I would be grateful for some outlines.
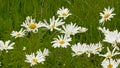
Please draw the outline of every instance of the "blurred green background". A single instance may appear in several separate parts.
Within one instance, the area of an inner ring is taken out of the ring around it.
[[[14,45],[14,49],[9,51],[8,53],[2,52],[0,50],[0,61],[2,62],[2,66],[0,68],[102,68],[101,66],[101,62],[102,62],[104,58],[97,55],[90,55],[92,56],[88,58],[86,54],[76,57],[72,57],[71,53],[72,53],[70,46],[67,48],[57,48],[55,49],[50,46],[52,46],[51,41],[53,41],[53,38],[57,37],[58,33],[59,35],[61,34],[57,31],[49,32],[51,31],[40,28],[38,33],[34,34],[34,33],[29,34],[25,37],[16,39],[10,36],[10,33],[14,30],[19,31],[21,27],[20,25],[22,24],[27,16],[31,16],[36,19],[36,22],[43,21],[43,19],[46,19],[47,21],[53,16],[57,16],[56,14],[57,10],[63,6],[69,9],[72,14],[72,15],[68,17],[65,21],[67,23],[74,22],[72,23],[77,23],[77,25],[82,26],[88,28],[88,30],[86,33],[78,34],[74,36],[72,36],[72,40],[71,45],[72,45],[78,42],[83,43],[88,43],[86,44],[92,43],[96,43],[103,40],[104,36],[101,32],[97,30],[97,27],[101,26],[99,23],[99,19],[101,18],[99,13],[103,11],[105,9],[103,8],[108,8],[108,6],[116,8],[115,9],[114,13],[117,13],[111,21],[104,22],[106,23],[103,25],[111,30],[119,29],[117,30],[120,31],[120,0],[0,0],[0,40],[1,40],[5,41],[10,39],[11,40],[17,44]],[[33,52],[35,53],[38,49],[42,49],[47,48],[51,51],[50,56],[46,57],[46,62],[45,60],[44,64],[38,64],[32,67],[30,67],[30,64],[25,62],[24,62],[26,58],[25,55]],[[111,47],[111,45],[107,43],[102,42],[102,43],[104,47],[108,46]],[[106,48],[104,48],[104,49],[102,53],[106,53]],[[27,48],[25,51],[22,50],[24,46]],[[120,57],[115,57],[118,58]]]

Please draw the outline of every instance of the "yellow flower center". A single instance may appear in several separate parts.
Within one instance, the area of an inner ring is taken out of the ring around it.
[[[83,53],[83,51],[79,51],[76,53],[81,54]]]
[[[111,64],[107,65],[107,68],[113,68],[113,66],[114,65]]]
[[[62,16],[66,16],[68,15],[64,12],[63,11]]]
[[[5,49],[9,48],[7,47],[9,46],[4,46]]]
[[[29,23],[29,28],[34,29],[36,28],[36,24],[32,23],[30,25]]]
[[[112,55],[107,55],[107,58],[112,58]]]
[[[108,13],[104,15],[104,18],[107,18],[111,15]]]
[[[96,48],[96,50],[100,50],[100,48]]]
[[[51,29],[54,29],[55,28],[55,24],[53,24],[52,26],[51,24]]]
[[[35,57],[34,59],[33,57],[32,62],[36,62],[35,63],[38,61]]]
[[[93,51],[92,50],[88,50],[88,53],[92,53]]]
[[[18,36],[18,37],[22,35],[19,33],[15,35]]]
[[[73,32],[70,32],[70,35],[73,35]]]
[[[62,39],[59,43],[60,44],[64,44],[65,43]]]

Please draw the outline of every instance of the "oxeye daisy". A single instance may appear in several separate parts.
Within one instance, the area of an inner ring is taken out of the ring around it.
[[[119,30],[114,30],[116,31],[111,31],[107,34],[105,34],[105,39],[102,41],[106,42],[111,43],[113,47],[117,48],[119,51],[120,43],[120,32],[117,31]]]
[[[110,33],[109,29],[104,28],[106,27],[101,28],[103,27],[98,27],[98,31],[99,29],[102,33],[106,34]]]
[[[68,36],[77,34],[78,32],[79,34],[80,27],[77,26],[79,25],[73,24],[71,21],[71,24],[68,24],[64,26],[63,24],[62,28],[64,29],[59,32],[63,33]]]
[[[26,18],[25,22],[22,23],[24,24],[20,25],[26,28],[26,31],[30,32],[31,31],[35,33],[39,32],[38,31],[38,27],[39,28],[43,26],[43,23],[42,22],[36,23],[34,18],[33,20],[31,16],[30,16],[26,17]]]
[[[13,35],[11,36],[17,38],[20,37],[24,37],[25,35],[25,30],[24,30],[21,28],[19,32],[17,31],[12,31],[11,35]]]
[[[107,59],[103,61],[101,65],[102,65],[103,68],[117,68],[119,64],[119,62],[112,59]]]
[[[30,63],[31,63],[31,66],[35,65],[35,64],[44,62],[45,60],[45,58],[44,57],[39,55],[40,54],[35,55],[34,53],[29,54],[31,55],[26,55],[26,59],[25,62]]]
[[[43,51],[43,53],[39,48],[39,51],[37,51],[37,54],[44,57],[47,56],[49,56],[49,52],[50,53],[48,49],[45,48]]]
[[[5,44],[4,42],[0,40],[0,49],[1,51],[6,50],[4,51],[9,52],[7,51],[13,49],[13,45],[16,44],[14,42],[10,43],[11,41],[10,40],[6,41],[5,40]]]
[[[58,17],[63,17],[65,19],[70,15],[72,14],[70,13],[69,12],[68,8],[61,7],[63,8],[59,8],[58,12],[57,10]]]
[[[100,53],[98,52],[101,52],[103,48],[101,43],[100,42],[95,44],[94,43],[90,43],[90,44],[86,46],[87,51],[86,49],[86,55],[87,53],[89,58],[91,54],[95,54],[93,55],[98,54]]]
[[[87,49],[86,52],[87,56],[88,55],[89,58],[90,56],[90,55],[94,53],[95,49],[93,45],[89,44],[91,45],[89,45],[85,48]]]
[[[60,26],[64,24],[66,22],[63,22],[63,20],[59,18],[55,19],[54,15],[51,19],[50,17],[50,23],[49,25],[45,19],[44,22],[44,27],[45,27],[51,31],[53,31],[53,29],[60,30],[62,29],[58,28],[58,26]]]
[[[107,10],[105,7],[103,13],[100,13],[101,18],[102,17],[99,21],[99,23],[103,23],[103,25],[105,21],[110,20],[112,20],[110,19],[114,17],[113,16],[117,14],[113,13],[114,9],[115,8],[110,8],[109,6]]]
[[[86,32],[88,29],[84,27],[80,27],[79,32],[82,33]]]
[[[120,54],[120,52],[118,52],[116,51],[115,53],[116,48],[114,48],[112,52],[110,50],[108,46],[107,48],[107,53],[105,54],[101,54],[98,56],[102,56],[106,58],[104,59],[111,59],[113,56],[118,55]]]
[[[100,51],[101,52],[103,48],[104,48],[100,42],[96,44],[94,44],[95,48],[96,55],[97,53],[98,55]]]
[[[85,43],[83,44],[78,43],[76,44],[71,47],[71,48],[74,53],[72,53],[72,56],[78,56],[83,54],[87,51],[87,47],[86,49],[87,45]]]
[[[59,36],[58,34],[58,38],[54,38],[54,41],[50,42],[53,43],[52,47],[57,48],[55,47],[60,47],[67,48],[68,44],[69,45],[71,44],[69,43],[71,40],[71,38],[65,35],[63,36],[64,35]]]
[[[31,53],[30,55],[26,55],[26,59],[25,62],[31,63],[31,67],[32,66],[38,63],[43,63],[44,62],[46,57],[44,57],[49,55],[49,50],[45,48],[43,52],[39,49],[36,53],[36,56],[35,53]]]

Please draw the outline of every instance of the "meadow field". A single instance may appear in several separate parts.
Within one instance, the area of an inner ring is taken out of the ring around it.
[[[110,43],[102,41],[105,37],[103,33],[99,30],[98,31],[98,27],[105,27],[111,31],[118,30],[119,33],[120,31],[120,0],[0,0],[0,40],[6,42],[4,41],[10,40],[15,43],[13,47],[15,47],[13,49],[6,51],[1,49],[0,52],[0,60],[1,64],[0,68],[104,68],[100,65],[104,59],[104,57],[100,56],[97,54],[91,54],[89,58],[87,54],[83,54],[78,56],[72,56],[73,51],[71,50],[71,46],[80,42],[81,44],[86,43],[86,44],[95,43],[95,44],[101,42],[102,46],[104,47],[100,53],[104,55],[107,51],[107,47],[109,47],[111,51],[112,49],[113,51],[113,47]],[[71,23],[69,22],[76,23],[76,25],[84,27],[88,29],[86,32],[82,33],[78,33],[74,35],[70,36],[72,41],[70,41],[70,45],[66,48],[58,47],[56,48],[52,47],[53,43],[51,43],[54,39],[52,38],[57,38],[58,35],[63,35],[63,34],[56,30],[51,31],[43,27],[38,29],[37,33],[32,32],[28,32],[26,36],[18,38],[12,37],[11,35],[12,31],[19,31],[21,28],[26,29],[20,25],[25,21],[27,16],[32,16],[32,17],[37,23],[40,21],[44,22],[44,18],[48,23],[49,19],[53,17],[54,15],[56,19],[58,17],[57,12],[62,7],[68,8],[71,15],[69,16],[65,19],[63,19],[65,25]],[[30,63],[25,62],[26,58],[26,55],[30,55],[32,53],[36,53],[39,49],[44,50],[44,48],[46,48],[50,51],[49,56],[46,56],[44,63],[38,63],[32,66],[31,67]],[[112,18],[111,17],[111,21],[105,21],[104,25],[100,24],[99,21],[101,19],[100,12],[102,13],[104,9],[109,7],[114,9],[113,13],[117,14]],[[120,59],[120,55],[117,55],[112,58],[116,59]],[[120,68],[120,64],[119,66],[116,68]],[[110,68],[114,68],[112,67],[107,67]],[[117,51],[120,52],[120,50]]]

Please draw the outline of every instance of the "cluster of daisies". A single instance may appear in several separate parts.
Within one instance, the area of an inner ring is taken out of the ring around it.
[[[76,25],[76,23],[74,23],[70,22],[69,24],[65,24],[65,20],[68,16],[73,15],[69,12],[68,8],[61,7],[63,8],[59,8],[59,10],[57,12],[58,18],[54,18],[56,17],[54,16],[47,21],[44,19],[43,21],[39,21],[38,24],[31,16],[27,16],[25,21],[21,25],[23,28],[20,29],[20,31],[12,31],[10,35],[13,37],[15,37],[15,39],[18,38],[27,36],[27,35],[29,32],[38,33],[38,29],[46,28],[47,29],[51,31],[57,30],[58,31],[63,35],[58,35],[56,39],[55,37],[54,40],[50,43],[54,44],[51,46],[55,48],[57,47],[60,48],[58,47],[67,48],[69,45],[70,47],[70,41],[72,41],[71,37],[69,36],[74,35],[78,33],[83,33],[87,31],[88,30],[87,28]],[[45,48],[43,52],[40,50],[36,52],[36,56],[35,53],[28,54],[27,53],[25,62],[32,64],[30,65],[32,66],[39,63],[43,63],[45,61],[45,57],[49,55],[49,50]],[[3,46],[5,46],[0,49],[3,50],[3,49],[7,51],[7,49],[14,49],[13,48],[12,46],[15,44],[13,43],[9,45],[9,48],[7,48],[8,44],[11,41],[7,41],[6,43],[5,41],[5,45],[3,42],[0,42],[2,47]],[[22,49],[24,50],[27,48],[25,47]]]
[[[118,55],[120,54],[119,50],[120,50],[119,46],[120,40],[120,32],[117,31],[119,30],[109,31],[109,29],[106,29],[104,26],[103,28],[99,27],[98,30],[99,30],[104,34],[105,38],[104,37],[103,41],[109,43],[113,46],[113,50],[111,52],[108,46],[107,49],[108,52],[106,54],[102,54],[98,55],[101,56],[105,57],[105,58],[102,63],[101,65],[104,67],[107,66],[108,68],[112,67],[110,68],[117,68],[120,63],[120,59],[113,59],[113,56]]]
[[[90,43],[90,45],[85,44],[87,43],[80,44],[82,43],[78,43],[74,45],[71,47],[73,52],[72,54],[73,56],[77,56],[81,55],[85,53],[89,55],[87,56],[90,57],[90,54],[98,54],[98,55],[106,58],[102,61],[101,66],[104,68],[117,68],[120,63],[120,59],[118,58],[114,58],[114,56],[119,55],[120,55],[120,51],[119,53],[120,47],[120,31],[119,33],[117,29],[113,31],[111,31],[108,29],[104,27],[98,27],[98,31],[99,30],[104,34],[105,38],[104,37],[103,42],[105,42],[109,43],[113,46],[113,50],[109,50],[111,49],[107,46],[107,52],[105,54],[101,54],[101,52],[104,47],[102,47],[102,44],[100,42],[96,44]],[[104,9],[103,13],[100,13],[101,18],[102,17],[99,21],[99,23],[104,25],[105,21],[109,20],[110,22],[111,18],[115,17],[113,16],[117,14],[113,13],[114,9],[114,8],[107,7],[109,8],[104,8]]]
[[[66,48],[71,45],[70,42],[72,41],[72,37],[70,36],[74,36],[78,33],[83,33],[87,31],[88,29],[80,26],[75,23],[71,22],[67,24],[65,24],[65,21],[68,16],[72,15],[67,8],[61,7],[63,8],[59,8],[59,10],[57,12],[58,17],[56,19],[54,15],[53,17],[48,20],[50,21],[48,21],[44,19],[43,21],[35,22],[35,18],[34,20],[31,16],[26,17],[26,19],[21,26],[24,27],[19,30],[21,31],[12,31],[11,36],[16,38],[25,37],[29,32],[38,33],[38,29],[46,28],[47,29],[51,31],[57,30],[62,35],[58,35],[56,39],[55,37],[52,42],[51,40],[52,46],[54,48]],[[102,49],[104,49],[104,48],[101,43],[102,42],[94,43],[89,43],[91,44],[84,43],[82,44],[78,42],[78,43],[71,46],[71,50],[73,51],[72,56],[79,56],[83,54],[87,54],[89,58],[91,54],[96,54],[100,56],[105,57],[101,64],[103,68],[117,68],[120,63],[120,59],[113,59],[113,56],[119,55],[120,54],[119,50],[120,50],[119,46],[120,44],[120,32],[117,31],[119,30],[111,31],[110,31],[104,27],[99,27],[98,30],[100,30],[105,36],[104,40],[102,41],[112,44],[113,48],[112,52],[108,46],[107,49],[107,53],[103,54],[101,54]],[[43,64],[46,59],[46,56],[49,56],[50,51],[48,49],[44,48],[43,53],[40,49],[35,53],[28,54],[27,53],[25,62],[32,64],[29,66],[37,65],[35,64],[41,63]],[[112,19],[115,14],[113,13],[114,9],[115,8],[110,8],[109,6],[107,10],[106,7],[103,12],[104,13],[100,13],[101,18],[102,17],[98,22],[104,25],[105,21],[110,20]],[[4,51],[8,52],[8,50],[13,49],[13,45],[16,43],[12,42],[10,45],[10,40],[9,40],[4,43],[3,41],[0,41],[0,49],[1,51],[6,50]],[[27,49],[24,46],[23,50]]]
[[[104,28],[106,27],[101,28],[103,27],[98,27],[98,31],[99,30],[104,34],[105,38],[104,37],[103,42],[107,42],[111,44],[113,46],[113,50],[109,50],[111,49],[107,46],[107,52],[105,54],[101,54],[102,49],[104,49],[104,48],[100,42],[95,44],[94,43],[90,43],[89,45],[85,43],[82,44],[80,43],[75,44],[71,46],[72,51],[73,51],[72,55],[73,57],[75,56],[79,56],[83,54],[87,54],[89,58],[90,56],[90,54],[94,54],[94,55],[96,54],[102,57],[104,57],[106,58],[102,61],[101,66],[104,68],[117,68],[120,63],[120,59],[119,58],[115,59],[113,57],[120,54],[119,49],[120,51],[120,32],[117,31],[119,30],[109,31],[111,30]],[[115,8],[111,8],[109,6],[107,10],[106,7],[103,12],[105,13],[100,13],[101,18],[102,17],[99,21],[99,23],[104,25],[105,21],[110,20],[112,19],[115,14],[113,13],[114,9]]]
[[[43,64],[46,58],[46,56],[49,56],[49,50],[45,48],[43,51],[43,53],[40,49],[36,52],[36,56],[35,53],[31,53],[30,55],[26,55],[26,59],[25,62],[31,63],[31,66],[37,64],[38,63],[42,63]]]
[[[85,43],[81,44],[82,43],[78,43],[73,45],[72,46],[71,48],[74,53],[72,53],[72,56],[79,56],[85,53],[89,56],[87,57],[90,57],[90,54],[101,54],[98,52],[101,52],[103,48],[101,43],[100,42],[95,44],[94,43],[90,43],[89,45]]]
[[[120,59],[119,58],[115,58],[113,57],[120,54],[119,50],[120,50],[119,44],[120,42],[120,31],[119,33],[117,29],[113,31],[111,31],[105,27],[98,27],[98,31],[99,30],[104,34],[105,38],[104,37],[103,42],[111,43],[110,44],[114,47],[112,49],[114,50],[110,50],[109,46],[108,48],[107,46],[107,53],[103,54],[99,54],[99,56],[101,56],[105,57],[105,58],[101,64],[103,68],[117,68],[120,63]],[[113,16],[117,14],[113,13],[114,9],[115,8],[113,8],[107,7],[109,8],[105,8],[103,12],[104,13],[100,13],[100,16],[103,18],[98,21],[104,25],[105,21],[109,20],[110,22],[111,18],[115,17]]]

